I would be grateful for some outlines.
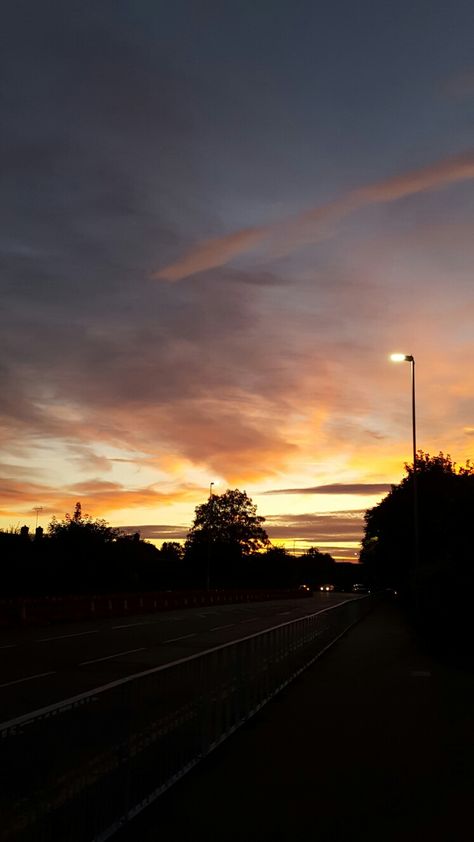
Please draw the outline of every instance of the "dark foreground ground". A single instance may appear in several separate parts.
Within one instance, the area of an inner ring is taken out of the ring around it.
[[[183,842],[187,840],[273,840],[277,842],[302,839],[330,841],[371,840],[382,842],[424,840],[450,842],[474,840],[474,673],[434,659],[416,639],[396,605],[380,605],[252,720],[115,837],[118,842]]]

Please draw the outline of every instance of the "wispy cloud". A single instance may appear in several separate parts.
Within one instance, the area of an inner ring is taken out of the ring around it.
[[[308,543],[312,543],[316,546],[320,543],[336,545],[340,542],[359,542],[363,532],[363,520],[364,510],[352,510],[348,511],[294,515],[296,514],[287,514],[268,516],[265,521],[265,527],[272,541],[281,541],[302,540]]]
[[[372,483],[348,483],[350,484],[335,483],[310,487],[296,488],[277,489],[264,492],[265,495],[288,494],[314,494],[353,495],[364,495],[381,494],[390,490],[390,484]]]
[[[153,525],[128,525],[120,527],[127,533],[139,531],[142,539],[146,539],[155,541],[181,541],[185,539],[189,530],[190,526],[184,526],[165,524],[157,524]]]
[[[177,261],[164,267],[154,274],[153,278],[168,281],[177,281],[202,271],[224,265],[233,258],[246,253],[268,240],[272,254],[283,255],[306,243],[315,242],[330,235],[334,224],[350,214],[369,205],[392,202],[417,193],[474,178],[474,151],[468,152],[439,161],[431,165],[383,180],[351,191],[334,201],[270,226],[258,226],[241,230],[219,238],[212,239],[197,246]]]

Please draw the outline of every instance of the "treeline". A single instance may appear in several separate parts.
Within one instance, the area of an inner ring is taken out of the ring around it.
[[[272,547],[262,524],[264,519],[257,516],[254,505],[244,492],[230,490],[221,495],[213,495],[208,502],[197,508],[195,520],[184,546],[176,542],[165,542],[160,549],[142,539],[138,533],[126,534],[82,513],[81,504],[77,503],[73,514],[60,521],[53,518],[45,535],[40,530],[32,537],[25,526],[20,532],[0,532],[1,576],[1,596],[129,592],[163,590],[246,587],[261,588],[295,588],[304,583],[316,588],[327,582],[349,588],[354,580],[353,565],[336,564],[330,555],[311,548],[301,556],[295,558],[283,549]]]
[[[471,606],[474,587],[474,566],[472,532],[474,505],[474,470],[470,462],[460,467],[447,455],[441,453],[434,457],[419,450],[416,460],[416,478],[411,465],[405,465],[406,475],[398,485],[393,485],[388,495],[365,515],[365,533],[361,555],[361,560],[371,581],[382,587],[397,588],[418,626],[439,642],[450,639],[461,645],[472,640]]]

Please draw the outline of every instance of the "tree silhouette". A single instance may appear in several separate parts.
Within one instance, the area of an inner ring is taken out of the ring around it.
[[[330,554],[320,552],[316,547],[309,547],[298,561],[301,583],[307,583],[314,587],[326,583],[334,583],[336,576],[336,563]]]
[[[256,507],[246,493],[237,489],[229,490],[221,495],[211,495],[208,501],[196,507],[194,521],[187,537],[187,546],[195,544],[219,544],[223,546],[238,548],[243,555],[260,550],[269,544],[269,538],[262,525],[265,519],[256,515]]]
[[[89,514],[83,515],[82,510],[81,503],[77,502],[72,516],[67,513],[62,521],[58,521],[54,516],[48,527],[48,531],[49,537],[57,541],[77,546],[87,544],[97,546],[117,539],[121,534],[120,530],[109,526],[105,520],[101,519],[93,520]]]
[[[474,585],[474,568],[472,562],[472,514],[474,510],[474,470],[469,461],[461,468],[447,455],[440,453],[434,457],[419,450],[416,461],[418,496],[418,515],[419,549],[418,570],[414,570],[413,479],[413,465],[405,465],[406,475],[398,485],[393,485],[388,495],[376,506],[365,513],[365,533],[362,543],[361,559],[373,581],[383,586],[391,586],[416,596],[420,611],[433,620],[436,614],[438,621],[445,612],[447,589],[457,588],[456,601]]]
[[[267,534],[262,525],[265,519],[256,515],[256,506],[244,491],[228,489],[225,493],[218,495],[211,495],[208,501],[196,507],[194,522],[188,533],[185,547],[187,576],[194,585],[209,584],[211,577],[213,586],[222,586],[241,581],[243,576],[242,559],[268,546],[270,542]]]

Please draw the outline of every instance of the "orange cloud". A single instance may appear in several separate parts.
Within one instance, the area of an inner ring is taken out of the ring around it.
[[[154,274],[151,278],[171,281],[175,281],[204,270],[223,265],[239,254],[249,251],[265,239],[271,229],[264,227],[241,230],[223,237],[209,240],[192,250],[180,260]]]
[[[432,165],[381,181],[349,192],[337,200],[273,225],[243,229],[232,234],[210,240],[192,250],[180,260],[163,268],[152,276],[158,280],[176,281],[202,271],[224,265],[234,257],[246,253],[267,240],[272,240],[272,254],[282,255],[305,243],[315,242],[330,235],[328,224],[333,224],[359,209],[369,205],[390,202],[431,189],[474,178],[474,152],[470,151],[438,162]]]
[[[94,517],[121,509],[155,507],[195,499],[196,491],[189,488],[179,488],[169,493],[160,492],[153,485],[142,488],[128,489],[119,483],[93,480],[73,484],[65,488],[55,488],[37,483],[12,480],[3,480],[2,487],[2,506],[0,510],[0,517],[28,518],[33,516],[33,505],[42,506],[42,517],[55,515],[62,517],[67,512],[71,512],[77,499],[81,501],[84,512],[88,511]]]

